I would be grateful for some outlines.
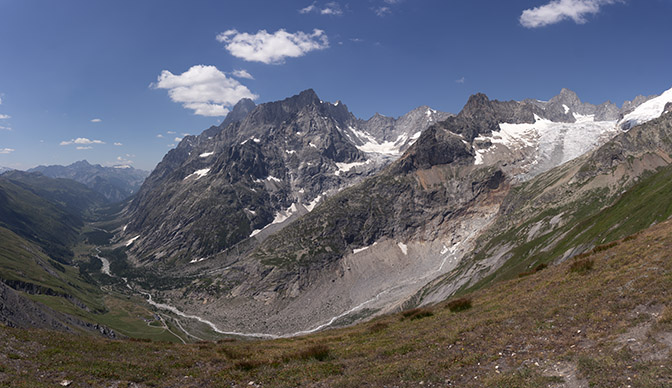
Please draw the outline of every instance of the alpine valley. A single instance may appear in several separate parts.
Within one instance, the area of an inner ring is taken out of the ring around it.
[[[489,386],[545,386],[561,380],[621,386],[605,369],[632,366],[655,387],[670,383],[671,330],[670,259],[660,257],[669,239],[672,187],[672,88],[656,96],[638,96],[620,107],[608,101],[596,106],[582,101],[574,92],[564,89],[550,100],[499,101],[482,94],[472,95],[457,115],[422,106],[396,119],[377,114],[366,121],[355,117],[343,102],[325,102],[311,89],[280,101],[258,104],[242,98],[221,123],[195,136],[185,136],[146,177],[140,170],[94,167],[84,161],[68,166],[39,167],[30,172],[10,171],[0,175],[0,321],[11,328],[59,330],[48,346],[36,338],[46,332],[0,330],[8,350],[0,360],[0,381],[24,368],[45,368],[57,376],[88,376],[95,387],[133,380],[121,372],[96,372],[64,355],[63,342],[82,341],[80,348],[101,346],[111,360],[123,353],[169,353],[173,364],[156,377],[130,361],[143,377],[139,384],[168,386],[198,386],[234,381],[244,384],[275,375],[277,385],[356,386],[352,376],[369,376],[382,386],[393,381],[431,381],[433,360],[421,357],[417,352],[453,352],[454,370],[470,376],[482,367]],[[505,338],[514,326],[520,330],[516,349],[478,344],[484,326]],[[185,346],[195,359],[186,364],[173,345],[95,339],[98,334],[111,338],[129,338],[200,343]],[[559,353],[561,346],[548,339],[556,328],[573,332],[567,339],[559,332],[553,339],[572,342],[572,352]],[[410,359],[423,363],[421,378],[403,371]],[[374,349],[380,362],[372,366],[355,358]],[[449,378],[459,386],[479,386],[456,375]],[[217,353],[224,372],[218,372],[211,353]],[[554,360],[554,364],[531,366],[539,360]],[[639,288],[645,282],[652,284],[649,294]],[[585,358],[599,349],[602,359]],[[143,355],[137,364],[154,365]],[[428,339],[429,332],[441,332],[440,337]],[[533,299],[546,292],[548,299]],[[33,367],[26,360],[38,357]]]

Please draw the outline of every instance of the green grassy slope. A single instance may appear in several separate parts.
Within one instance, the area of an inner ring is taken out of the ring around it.
[[[508,239],[515,242],[518,238],[519,244],[511,251],[513,256],[498,271],[476,284],[477,289],[499,280],[515,278],[521,273],[540,264],[547,264],[564,257],[570,252],[589,250],[593,247],[614,241],[645,229],[653,224],[666,220],[672,215],[672,204],[669,200],[672,196],[672,165],[647,174],[635,185],[619,196],[611,198],[600,194],[600,190],[591,192],[592,198],[581,199],[559,207],[552,208],[529,220],[491,241],[489,245],[493,246]],[[534,224],[558,215],[563,215],[569,219],[563,226],[525,242],[522,239]]]
[[[669,254],[672,244],[672,222],[665,221],[641,233],[619,241],[616,245],[585,257],[580,271],[572,271],[573,262],[566,262],[523,278],[500,282],[491,287],[466,295],[473,302],[470,309],[454,312],[444,303],[418,311],[381,317],[371,322],[344,329],[331,330],[305,337],[268,341],[224,341],[182,345],[154,342],[113,341],[34,331],[0,329],[0,339],[5,345],[0,352],[0,384],[30,387],[51,386],[65,379],[74,381],[72,386],[128,386],[133,383],[143,386],[246,386],[251,383],[269,387],[313,386],[318,387],[405,386],[516,387],[562,386],[625,387],[663,387],[672,384],[672,262]]]
[[[0,280],[19,290],[29,292],[34,295],[42,295],[60,299],[71,299],[70,302],[81,303],[88,309],[94,311],[103,311],[104,307],[101,302],[102,293],[98,287],[91,284],[81,277],[79,270],[75,267],[57,262],[46,255],[36,246],[10,231],[0,227],[0,276]],[[73,309],[79,308],[73,305]]]

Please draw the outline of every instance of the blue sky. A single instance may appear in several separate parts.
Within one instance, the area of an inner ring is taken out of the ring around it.
[[[183,134],[197,134],[223,119],[222,115],[239,96],[251,96],[259,103],[281,99],[312,87],[324,101],[342,100],[357,117],[368,118],[376,112],[397,117],[422,104],[457,114],[471,93],[483,92],[493,99],[548,99],[565,87],[575,90],[583,100],[597,104],[610,99],[619,105],[639,94],[658,94],[672,87],[672,52],[670,48],[672,0],[481,0],[461,1],[437,0],[281,1],[273,0],[209,1],[125,0],[0,0],[0,166],[24,169],[41,164],[67,164],[83,159],[106,165],[129,163],[142,169],[152,169]]]

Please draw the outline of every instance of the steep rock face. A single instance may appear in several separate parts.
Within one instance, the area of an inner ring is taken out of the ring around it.
[[[352,140],[363,150],[370,149],[375,151],[379,147],[382,152],[392,154],[396,153],[400,154],[410,147],[419,136],[423,129],[427,128],[433,124],[440,122],[452,116],[452,114],[434,110],[427,106],[421,106],[396,119],[389,117],[383,116],[377,113],[367,121],[359,120],[358,125],[366,136],[356,132],[352,134]]]
[[[431,303],[448,297],[456,291],[470,287],[482,287],[500,279],[510,279],[539,265],[561,262],[575,255],[590,251],[595,246],[623,238],[668,218],[672,213],[664,200],[672,190],[669,184],[672,162],[672,112],[667,114],[618,135],[594,151],[540,175],[533,179],[515,187],[504,200],[493,225],[483,230],[474,250],[465,255],[454,272],[440,277],[430,283],[412,299],[415,304]]]
[[[498,167],[474,166],[474,153],[462,132],[473,136],[490,130],[499,117],[510,119],[533,118],[515,102],[491,102],[484,96],[475,96],[458,117],[429,127],[400,159],[377,175],[338,193],[292,224],[270,236],[249,253],[224,252],[183,270],[195,273],[207,272],[212,276],[206,281],[213,285],[212,291],[204,293],[198,285],[177,291],[183,296],[175,300],[176,293],[163,293],[162,297],[220,323],[220,329],[246,332],[288,335],[325,326],[340,319],[351,320],[353,315],[362,317],[395,308],[399,302],[418,290],[433,277],[454,267],[448,256],[468,247],[474,232],[487,225],[499,207],[500,199],[508,190],[507,178]],[[184,301],[204,299],[211,301],[204,307],[187,307]]]
[[[366,152],[351,140],[352,135],[344,129],[357,127],[358,121],[342,103],[333,104],[321,101],[313,90],[308,90],[282,101],[262,104],[253,108],[249,101],[242,101],[237,104],[221,126],[209,129],[199,136],[188,136],[174,149],[170,151],[149,177],[128,210],[129,222],[124,231],[127,239],[140,236],[131,249],[140,260],[173,257],[188,261],[209,256],[233,246],[251,237],[261,240],[271,233],[311,210],[318,202],[382,168],[391,160],[375,152]],[[425,128],[420,123],[417,132]]]
[[[496,233],[496,217],[515,197],[505,199],[522,174],[538,175],[604,143],[618,133],[615,121],[596,121],[597,107],[593,113],[567,90],[554,102],[489,100],[484,94],[473,95],[459,114],[429,126],[396,162],[375,175],[335,194],[287,227],[285,221],[309,210],[318,201],[305,202],[320,196],[316,186],[353,172],[347,166],[368,162],[376,153],[366,150],[365,144],[380,144],[372,134],[364,131],[341,104],[325,104],[308,91],[287,100],[256,107],[242,122],[225,127],[215,139],[236,139],[226,153],[234,171],[224,166],[210,167],[201,160],[214,155],[196,147],[198,137],[181,146],[188,168],[182,169],[173,182],[208,182],[196,191],[204,198],[213,187],[218,194],[226,191],[211,176],[242,183],[227,202],[228,214],[241,214],[237,220],[218,215],[226,228],[246,217],[250,225],[235,237],[253,236],[205,257],[186,250],[181,272],[193,275],[208,274],[186,287],[156,293],[157,298],[216,322],[222,330],[246,333],[295,334],[344,323],[413,303],[425,292],[424,286],[436,279],[448,279],[433,296],[443,296],[503,265],[513,255],[507,246],[497,245],[498,252],[488,251],[489,261],[466,260],[484,242],[478,238],[487,230]],[[151,229],[137,234],[131,224],[126,237],[138,236],[130,251],[139,256],[149,248]],[[556,122],[549,118],[555,105],[569,122]],[[169,204],[176,198],[194,198],[193,194],[174,193],[160,201]],[[378,127],[390,128],[392,121],[380,116],[373,119]],[[212,196],[209,209],[224,207],[221,196]],[[197,215],[180,214],[186,225],[196,222]],[[285,154],[297,157],[298,170],[291,168]],[[181,238],[182,229],[176,229],[167,245]],[[204,223],[210,234],[221,224]],[[146,225],[162,225],[163,216]],[[319,136],[311,130],[311,125],[320,126]],[[347,139],[353,147],[336,146]],[[248,193],[249,181],[264,185],[251,187]],[[312,162],[311,171],[299,171]],[[614,111],[607,102],[601,109]],[[313,155],[317,152],[322,161],[318,164]],[[291,136],[298,131],[301,142]],[[561,221],[545,220],[550,225]],[[296,105],[303,106],[293,115]],[[169,223],[177,226],[177,217]]]
[[[50,166],[39,166],[29,170],[29,172],[39,172],[51,178],[58,178],[71,179],[85,185],[95,191],[105,196],[106,199],[111,202],[119,202],[124,200],[131,196],[138,190],[149,173],[129,166],[105,167],[98,165],[91,165],[86,160],[82,160],[67,166],[54,165]]]

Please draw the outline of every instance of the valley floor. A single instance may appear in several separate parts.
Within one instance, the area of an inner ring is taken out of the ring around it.
[[[172,343],[98,339],[44,331],[22,330],[0,327],[0,386],[41,387],[70,382],[71,387],[106,386],[122,387],[135,386],[189,387],[215,386],[320,387],[402,386],[471,387],[672,387],[672,221],[666,221],[647,230],[564,263],[464,296],[472,302],[472,307],[462,311],[451,311],[448,303],[394,315],[389,315],[349,328],[329,330],[308,336],[270,341],[224,340],[183,345]]]

